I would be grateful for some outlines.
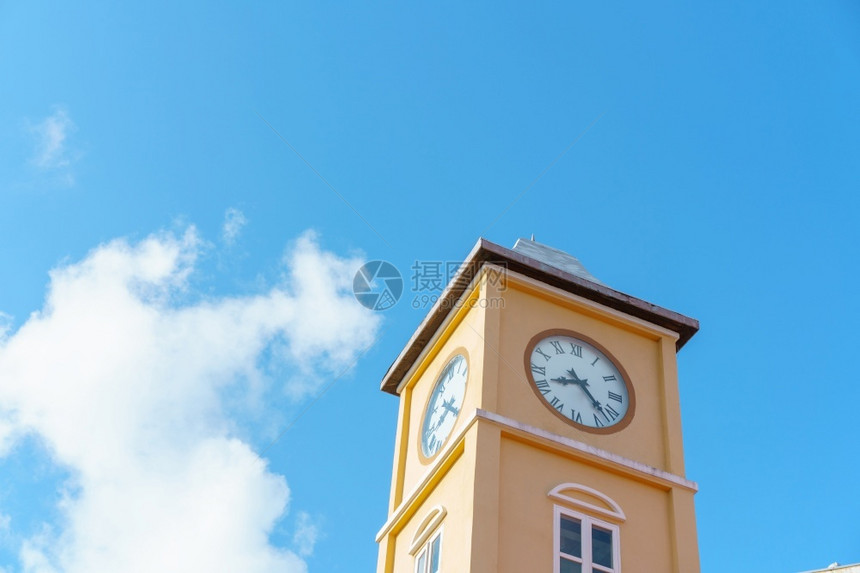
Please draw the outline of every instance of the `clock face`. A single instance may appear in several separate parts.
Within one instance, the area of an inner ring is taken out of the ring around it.
[[[451,432],[462,406],[468,374],[468,364],[463,354],[458,354],[450,360],[442,370],[437,379],[429,400],[424,416],[421,437],[421,445],[424,456],[431,457],[437,453]]]
[[[632,389],[621,370],[609,356],[593,344],[579,338],[575,334],[561,331],[551,331],[536,337],[526,350],[526,367],[530,383],[546,405],[568,422],[582,429],[597,433],[606,433],[619,430],[628,424],[632,418],[634,406],[634,397]]]

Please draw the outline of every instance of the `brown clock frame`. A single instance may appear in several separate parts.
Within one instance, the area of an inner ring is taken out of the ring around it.
[[[630,424],[635,414],[636,403],[635,390],[631,382],[630,376],[615,356],[602,345],[589,336],[567,329],[555,328],[542,331],[533,336],[527,344],[524,355],[524,368],[528,385],[543,405],[554,415],[569,425],[577,429],[594,434],[611,434],[622,430]],[[569,336],[586,342],[596,348],[609,359],[621,375],[628,391],[629,406],[623,418],[615,424],[602,428],[595,428],[575,422],[561,413],[548,402],[538,389],[531,371],[531,355],[539,342],[548,337],[558,335]]]

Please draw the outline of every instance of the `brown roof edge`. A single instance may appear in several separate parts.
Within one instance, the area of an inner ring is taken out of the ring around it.
[[[457,301],[485,263],[492,263],[541,281],[557,288],[585,298],[675,332],[679,335],[676,345],[676,352],[698,331],[699,323],[694,319],[576,276],[486,240],[480,238],[458,271],[383,377],[381,390],[396,395],[398,386],[455,305]]]

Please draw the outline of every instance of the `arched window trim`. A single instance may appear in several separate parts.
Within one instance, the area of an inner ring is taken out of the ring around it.
[[[419,550],[423,548],[425,543],[428,539],[437,529],[447,514],[447,510],[442,505],[435,505],[428,513],[421,522],[416,531],[409,548],[409,554],[414,556]]]
[[[584,485],[575,483],[564,483],[555,487],[547,493],[549,497],[568,506],[581,509],[590,513],[599,515],[612,521],[620,523],[626,521],[626,515],[618,504],[608,496],[594,489]],[[562,493],[572,491],[578,491],[596,498],[603,502],[606,506],[605,508],[587,502]]]

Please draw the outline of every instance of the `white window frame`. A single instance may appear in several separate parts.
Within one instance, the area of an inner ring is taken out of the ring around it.
[[[554,509],[554,554],[553,573],[560,573],[560,561],[562,557],[574,561],[581,559],[582,573],[620,573],[620,528],[616,525],[596,518],[555,504]],[[582,557],[578,558],[562,553],[560,548],[561,526],[561,516],[570,517],[581,522],[581,549]],[[594,565],[592,555],[592,530],[595,526],[612,532],[613,567],[609,568],[599,565]]]
[[[435,540],[439,539],[439,556],[438,573],[443,571],[442,555],[443,529],[441,526],[437,531],[427,537],[426,541],[414,555],[414,573],[428,573],[431,561],[430,558],[430,549]],[[426,556],[424,567],[424,571],[419,570],[419,563],[422,556]]]

